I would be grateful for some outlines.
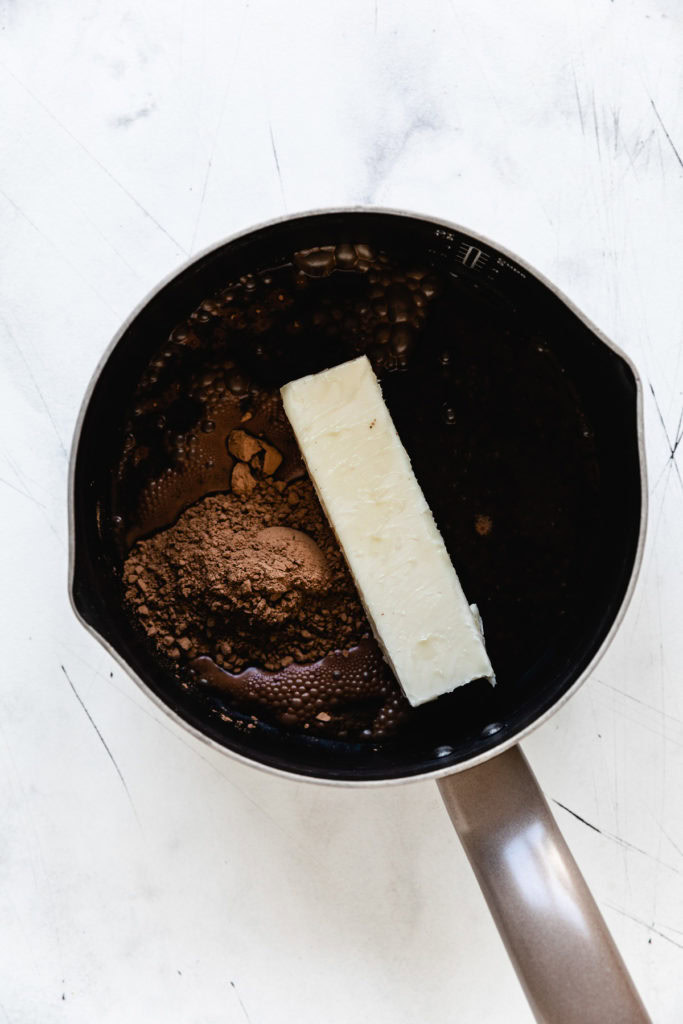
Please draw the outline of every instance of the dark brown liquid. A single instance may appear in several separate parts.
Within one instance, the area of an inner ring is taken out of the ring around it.
[[[382,657],[374,639],[369,637],[347,651],[331,653],[313,664],[293,664],[276,673],[251,668],[235,676],[221,669],[208,657],[200,657],[191,663],[199,678],[199,685],[210,685],[226,693],[240,706],[264,710],[287,727],[342,739],[380,739],[391,735],[406,722],[410,714],[409,706]]]
[[[542,341],[510,313],[504,317],[471,289],[358,246],[341,246],[296,254],[282,267],[244,277],[209,299],[172,333],[143,375],[127,425],[127,441],[116,476],[114,504],[122,554],[138,538],[171,524],[183,509],[207,494],[228,489],[232,462],[224,447],[227,434],[237,426],[262,434],[286,456],[276,476],[286,482],[305,473],[277,391],[287,381],[367,352],[382,383],[385,399],[470,601],[480,605],[489,653],[501,686],[507,686],[540,655],[565,618],[579,613],[566,596],[589,555],[597,473],[592,434],[565,373]],[[167,666],[186,685],[211,685],[229,693],[236,706],[278,721],[286,727],[345,737],[380,739],[422,713],[409,710],[372,639],[345,656],[334,653],[312,666],[294,666],[269,674],[256,665],[234,677],[205,658]]]

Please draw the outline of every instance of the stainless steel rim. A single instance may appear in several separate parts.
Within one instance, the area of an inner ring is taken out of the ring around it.
[[[574,303],[541,273],[524,260],[484,235],[456,223],[419,213],[393,208],[356,206],[308,210],[269,220],[239,231],[203,249],[171,272],[140,301],[119,329],[98,362],[82,401],[73,434],[68,475],[69,572],[68,577],[70,603],[76,617],[90,634],[98,640],[152,702],[179,726],[209,747],[245,765],[279,777],[318,784],[348,788],[388,786],[439,778],[474,767],[512,747],[536,730],[568,701],[592,673],[610,645],[630,604],[643,560],[647,519],[647,486],[644,437],[643,392],[640,376],[632,360],[577,308]],[[545,285],[602,342],[628,365],[634,376],[637,392],[637,436],[641,489],[641,510],[638,541],[632,572],[624,598],[613,623],[594,657],[567,691],[547,710],[522,730],[483,753],[452,766],[391,779],[349,780],[306,775],[274,767],[244,756],[222,745],[188,723],[157,696],[108,642],[81,615],[74,603],[75,543],[74,481],[76,457],[85,414],[98,378],[110,355],[139,313],[167,284],[196,262],[221,247],[262,229],[306,217],[339,213],[389,214],[417,220],[471,236],[503,254]]]

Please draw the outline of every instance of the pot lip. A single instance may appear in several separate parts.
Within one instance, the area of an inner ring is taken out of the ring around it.
[[[398,208],[356,205],[305,210],[270,219],[237,231],[207,246],[173,269],[140,300],[115,334],[96,365],[83,397],[73,432],[68,471],[68,595],[73,612],[82,625],[108,652],[127,673],[148,698],[178,726],[212,749],[245,765],[277,777],[328,786],[347,788],[388,786],[434,780],[475,767],[518,744],[555,714],[578,690],[593,672],[614,639],[632,599],[643,561],[648,511],[648,499],[644,435],[643,390],[641,379],[633,361],[609,338],[559,289],[529,263],[488,237],[457,223],[427,214]],[[270,765],[239,753],[219,743],[188,722],[163,701],[132,669],[121,655],[81,614],[74,600],[75,572],[75,509],[74,496],[75,470],[85,416],[98,380],[110,356],[135,319],[155,296],[183,272],[214,251],[255,232],[288,222],[315,216],[346,213],[383,214],[420,221],[442,228],[467,235],[503,254],[541,283],[573,313],[597,338],[629,367],[636,385],[637,438],[641,491],[641,508],[638,539],[632,570],[623,600],[607,633],[593,657],[569,688],[545,711],[517,733],[485,751],[458,764],[394,778],[364,779],[357,780],[304,774]]]

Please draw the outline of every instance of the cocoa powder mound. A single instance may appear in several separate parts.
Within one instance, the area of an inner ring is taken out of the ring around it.
[[[186,511],[173,526],[137,543],[124,563],[125,600],[161,653],[174,660],[207,655],[229,672],[236,673],[251,665],[276,672],[294,663],[311,663],[334,651],[349,649],[370,633],[352,578],[308,478],[285,485],[281,480],[250,478],[249,487],[233,486],[232,492],[206,497]]]

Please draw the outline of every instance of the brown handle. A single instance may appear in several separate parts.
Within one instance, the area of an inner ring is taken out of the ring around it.
[[[650,1019],[595,902],[559,830],[535,778],[520,748],[516,746],[478,766],[437,781],[450,817],[460,837],[536,1019],[544,1024],[649,1024]]]

